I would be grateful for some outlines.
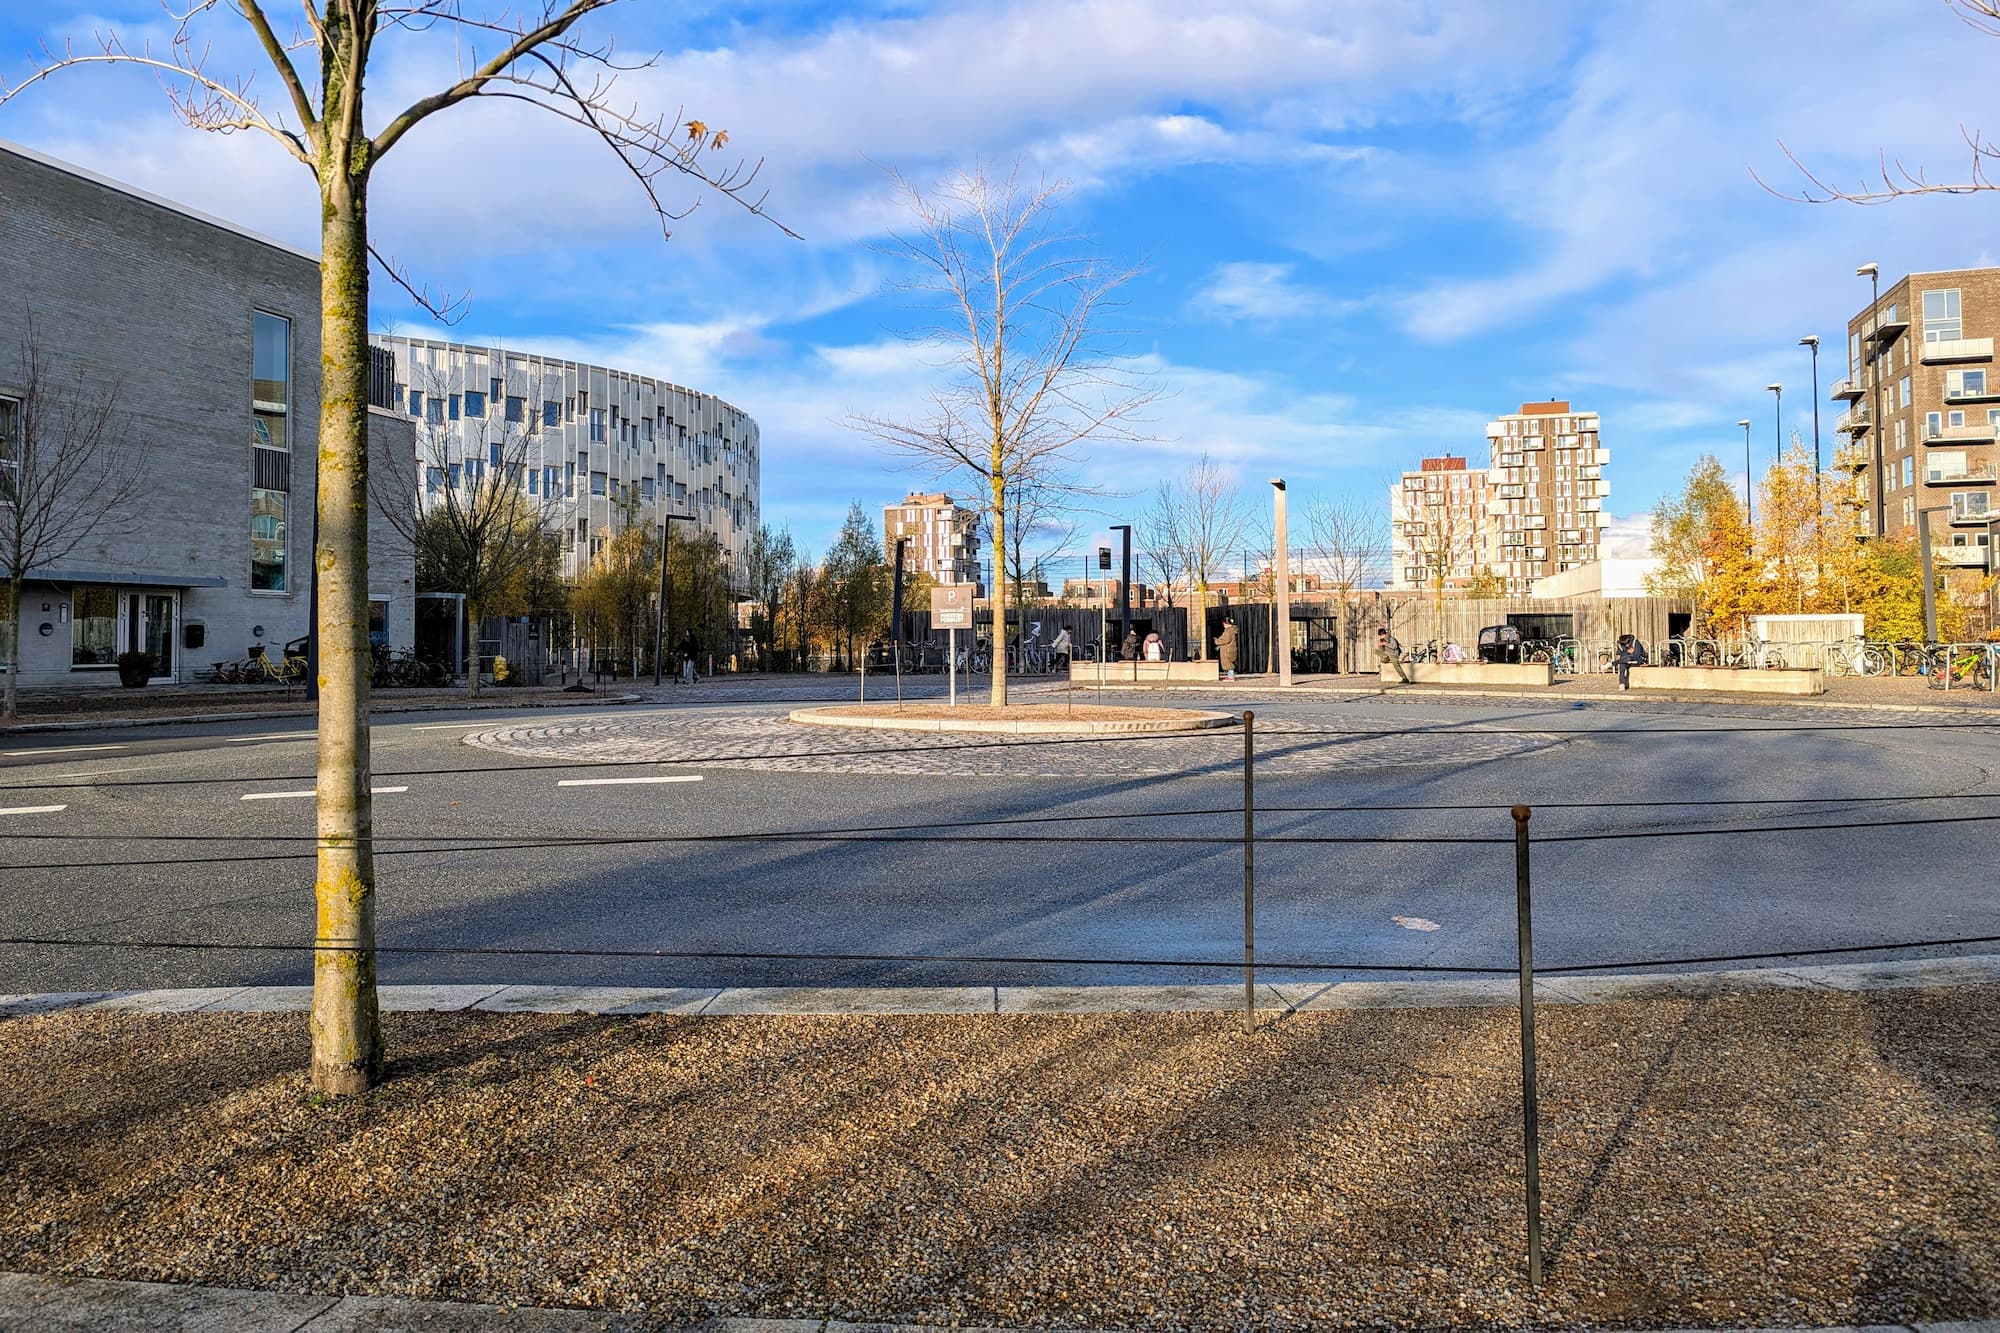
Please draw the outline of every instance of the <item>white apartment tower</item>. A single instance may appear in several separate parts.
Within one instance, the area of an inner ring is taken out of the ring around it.
[[[691,515],[695,529],[716,535],[733,571],[740,571],[759,518],[759,431],[754,419],[720,398],[642,375],[517,350],[378,335],[372,341],[395,357],[393,400],[417,426],[418,506],[430,504],[447,487],[476,487],[501,469],[554,512],[553,526],[563,533],[566,575],[575,578],[616,531],[620,502],[635,502],[644,516]]]
[[[898,539],[905,539],[904,566],[908,574],[926,574],[939,583],[982,583],[977,513],[956,503],[947,493],[909,493],[900,504],[884,507],[885,550],[892,558]]]

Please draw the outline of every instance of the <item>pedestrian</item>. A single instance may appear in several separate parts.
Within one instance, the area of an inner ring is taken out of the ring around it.
[[[1073,644],[1069,628],[1064,626],[1050,645],[1050,661],[1052,670],[1066,670],[1069,666],[1073,651]]]
[[[1402,647],[1398,641],[1390,635],[1389,630],[1385,627],[1377,630],[1376,654],[1378,663],[1394,667],[1394,672],[1400,683],[1413,683],[1402,661]]]
[[[1160,635],[1156,632],[1147,634],[1143,647],[1144,660],[1151,662],[1161,662],[1165,660],[1164,645]]]
[[[697,659],[699,652],[699,641],[691,630],[684,637],[679,646],[682,658],[681,671],[682,684],[689,685],[696,683]]]
[[[1136,630],[1128,629],[1121,646],[1121,660],[1128,661],[1137,661],[1139,654],[1140,639]]]
[[[1237,631],[1233,618],[1226,616],[1222,628],[1214,640],[1222,680],[1232,681],[1236,680],[1236,670],[1238,643]]]
[[[1629,690],[1629,674],[1632,667],[1648,665],[1648,658],[1645,646],[1635,635],[1628,633],[1617,638],[1617,651],[1614,660],[1620,691]]]

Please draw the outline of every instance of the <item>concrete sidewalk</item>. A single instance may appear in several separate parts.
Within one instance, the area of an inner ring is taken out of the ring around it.
[[[582,1013],[608,1015],[672,1014],[711,1017],[755,1015],[958,1015],[1234,1012],[1243,1007],[1243,987],[1238,983],[1206,985],[1095,985],[1049,986],[677,988],[526,985],[382,985],[379,1004],[386,1012]],[[1536,975],[1536,1003],[1568,1006],[1641,999],[1800,989],[1851,991],[2000,984],[2000,953],[1910,960],[1642,974],[1545,972]],[[1501,1007],[1518,1003],[1518,982],[1511,978],[1488,976],[1468,979],[1259,981],[1260,1015],[1347,1009]],[[310,1008],[310,986],[262,986],[0,995],[0,1019],[87,1008],[157,1014],[303,1012]]]
[[[693,1325],[658,1322],[641,1314],[421,1301],[378,1296],[326,1296],[0,1272],[0,1332],[91,1333],[109,1329],[154,1333],[383,1333],[393,1330],[432,1330],[438,1333],[493,1329],[533,1333],[582,1333],[586,1330],[685,1330],[702,1333],[924,1333],[939,1326],[752,1317],[721,1317]],[[1798,1333],[2000,1333],[2000,1320],[1856,1326]],[[1709,1330],[1685,1330],[1680,1333],[1715,1333]]]

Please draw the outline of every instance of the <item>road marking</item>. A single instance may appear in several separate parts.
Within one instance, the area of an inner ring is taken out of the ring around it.
[[[315,790],[251,793],[242,794],[239,799],[243,801],[312,798],[316,796]],[[371,795],[406,793],[410,789],[406,786],[371,787]]]
[[[293,732],[291,733],[276,733],[250,736],[218,738],[225,744],[235,744],[287,740],[307,740],[316,739],[316,732],[303,733]]]
[[[704,779],[699,775],[672,775],[666,776],[588,779],[558,780],[558,787],[581,787],[611,785],[640,785],[699,782]]]
[[[488,724],[481,722],[471,722],[462,724],[429,724],[413,725],[408,729],[423,730],[439,729],[468,730],[478,729]]]
[[[40,755],[113,750],[131,748],[126,744],[98,744],[57,747],[49,747],[27,750],[11,750],[0,753],[8,757],[30,757]]]
[[[50,774],[44,776],[49,779],[79,779],[105,775],[147,770],[157,767],[153,765],[138,765],[106,769]]]
[[[50,813],[59,812],[66,809],[67,805],[57,804],[52,805],[4,808],[0,808],[0,815],[13,815]]]
[[[1424,918],[1397,915],[1392,917],[1392,921],[1405,929],[1422,932],[1434,932],[1440,929],[1438,923]]]

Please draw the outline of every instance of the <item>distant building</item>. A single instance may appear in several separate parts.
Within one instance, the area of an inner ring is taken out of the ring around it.
[[[1520,411],[1487,424],[1491,460],[1488,472],[1488,562],[1503,579],[1507,593],[1527,594],[1534,580],[1600,559],[1600,530],[1610,525],[1611,517],[1604,507],[1610,489],[1603,472],[1610,455],[1601,443],[1598,413],[1574,411],[1568,401],[1525,403]]]
[[[960,505],[945,493],[909,493],[900,504],[884,508],[885,551],[892,557],[899,539],[908,539],[903,558],[906,574],[926,574],[939,583],[983,583],[977,512]]]
[[[1464,456],[1447,456],[1422,459],[1418,471],[1403,473],[1390,492],[1393,587],[1407,589],[1436,588],[1441,571],[1444,588],[1462,590],[1493,558],[1487,543],[1490,501],[1486,469],[1469,468]]]
[[[1995,340],[2000,337],[2000,267],[1912,273],[1891,285],[1848,323],[1847,374],[1833,385],[1830,396],[1850,406],[1834,427],[1850,441],[1834,453],[1833,466],[1855,477],[1851,501],[1858,537],[1913,535],[1920,509],[1940,510],[1932,525],[1934,551],[1950,566],[1980,570],[1992,569],[1990,522],[2000,517],[1993,498],[2000,461],[2000,378],[1994,367]]]

